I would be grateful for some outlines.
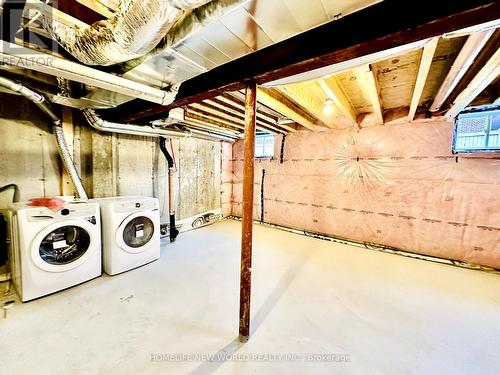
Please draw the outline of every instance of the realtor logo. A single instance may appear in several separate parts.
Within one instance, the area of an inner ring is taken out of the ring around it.
[[[54,8],[44,2],[37,0],[0,0],[0,39],[2,39],[2,58],[1,63],[6,65],[14,61],[5,61],[5,55],[13,55],[17,56],[29,54],[31,55],[33,51],[25,50],[28,48],[33,50],[58,52],[60,47],[56,41],[52,39],[50,34],[45,26],[52,24]]]

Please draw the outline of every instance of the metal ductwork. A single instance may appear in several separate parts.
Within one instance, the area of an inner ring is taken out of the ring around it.
[[[38,51],[0,40],[0,60],[2,64],[10,65],[18,68],[29,69],[89,85],[125,95],[134,98],[138,98],[155,103],[163,105],[167,105],[173,102],[177,93],[176,88],[172,88],[168,91],[162,90],[121,77],[95,69],[86,66]]]
[[[88,200],[88,196],[86,192],[80,177],[73,162],[72,157],[65,139],[61,124],[61,121],[50,104],[46,100],[44,96],[35,92],[27,87],[23,85],[0,76],[0,86],[25,97],[34,103],[49,117],[52,122],[52,129],[57,141],[58,150],[64,166],[74,185],[77,197],[83,200]]]
[[[189,137],[211,141],[221,141],[234,142],[236,138],[218,134],[215,132],[204,131],[193,129],[186,130],[174,129],[166,129],[158,127],[116,123],[107,121],[101,118],[94,110],[84,109],[82,111],[85,117],[91,126],[97,130],[101,131],[140,136],[153,137],[164,137],[189,138]]]
[[[201,30],[202,28],[220,18],[237,7],[249,2],[251,0],[213,0],[186,13],[169,31],[151,51],[144,55],[136,59],[128,61],[120,65],[120,69],[124,73],[136,67],[145,62],[148,58],[163,54],[167,51],[170,51],[181,43],[187,38]]]
[[[151,51],[162,39],[179,19],[189,10],[204,5],[211,0],[120,0],[116,14],[108,20],[97,22],[85,28],[73,28],[61,22],[46,18],[44,25],[48,31],[59,44],[80,61],[88,65],[111,65],[124,62],[144,55]]]

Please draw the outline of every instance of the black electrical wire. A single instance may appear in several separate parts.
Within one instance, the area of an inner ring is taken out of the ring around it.
[[[286,136],[287,135],[283,134],[282,138],[280,154],[280,163],[281,165],[284,161],[284,154],[285,140]]]
[[[20,190],[17,184],[9,184],[2,187],[0,187],[0,193],[9,189],[14,189],[14,192],[12,202],[17,203],[15,202],[19,202],[20,196]]]
[[[265,173],[265,169],[262,170],[261,189],[261,223],[265,222],[264,221],[264,187]]]

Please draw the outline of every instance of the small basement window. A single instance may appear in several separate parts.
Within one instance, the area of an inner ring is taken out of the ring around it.
[[[268,134],[260,134],[256,135],[255,146],[255,158],[272,158],[274,155],[274,143],[275,139],[274,135]]]
[[[453,153],[482,152],[496,152],[500,151],[500,108],[498,108],[480,111],[463,113],[459,114],[455,124],[452,149]]]

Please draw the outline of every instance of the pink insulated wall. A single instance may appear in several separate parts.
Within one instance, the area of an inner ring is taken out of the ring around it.
[[[453,124],[442,121],[380,126],[358,129],[299,132],[285,136],[284,163],[280,162],[281,135],[276,137],[275,154],[274,159],[256,159],[254,218],[260,220],[262,212],[265,222],[359,241],[385,245],[412,252],[473,263],[500,269],[500,154],[486,154],[452,155],[451,150]],[[232,146],[226,144],[223,148],[223,210],[225,215],[241,216],[242,186],[243,142],[239,141]],[[263,210],[261,204],[261,187],[263,191]],[[264,183],[261,185],[263,170],[265,170]]]

